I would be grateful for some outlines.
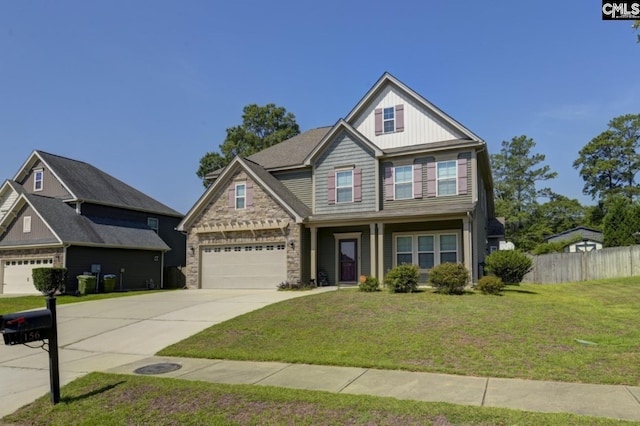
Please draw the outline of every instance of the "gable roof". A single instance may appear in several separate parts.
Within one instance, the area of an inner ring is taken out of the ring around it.
[[[90,218],[76,213],[75,209],[59,199],[32,194],[23,191],[11,209],[16,215],[6,215],[0,222],[0,237],[11,222],[17,219],[17,213],[27,203],[46,225],[55,237],[36,241],[30,241],[22,243],[6,242],[0,241],[0,246],[54,244],[67,244],[89,246],[97,246],[167,251],[171,248],[152,230],[148,228],[139,228],[95,223]]]
[[[311,214],[311,210],[302,202],[287,188],[278,180],[267,171],[264,167],[249,159],[238,156],[233,159],[231,163],[225,167],[214,183],[210,185],[204,193],[184,217],[176,229],[180,231],[184,231],[208,204],[216,193],[223,187],[234,174],[237,170],[243,170],[256,183],[273,198],[299,222],[302,222],[305,217]]]
[[[447,124],[470,139],[479,141],[483,141],[481,138],[471,131],[409,87],[386,71],[350,112],[345,119],[348,123],[352,123],[364,110],[371,101],[387,86],[392,85],[402,91],[408,96],[412,98],[417,104],[421,105]]]
[[[155,213],[171,216],[183,217],[183,215],[176,211],[88,163],[36,150],[31,155],[13,179],[18,182],[27,175],[35,162],[39,159],[72,195],[72,199],[64,201],[76,201],[87,202]]]
[[[577,235],[581,236],[585,240],[589,240],[599,242],[603,242],[603,234],[601,231],[591,228],[579,226],[545,238],[545,241],[550,242],[559,241],[572,238]]]

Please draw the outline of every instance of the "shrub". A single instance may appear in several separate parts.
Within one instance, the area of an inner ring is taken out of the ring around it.
[[[281,282],[277,287],[278,291],[295,290],[306,290],[314,288],[315,286],[309,283],[304,283],[299,280],[297,282],[293,283],[287,280],[288,281]]]
[[[54,294],[56,290],[63,290],[66,278],[67,268],[51,268],[47,267],[45,268],[34,268],[32,271],[33,284],[37,290],[44,294]]]
[[[388,271],[384,279],[385,286],[387,286],[392,293],[411,293],[416,291],[418,287],[419,275],[419,270],[417,265],[407,264],[402,264]]]
[[[480,279],[477,284],[476,288],[484,294],[492,294],[496,295],[500,293],[503,289],[504,285],[503,281],[499,277],[490,275],[492,276],[485,276]]]
[[[525,274],[531,270],[533,262],[528,256],[521,252],[516,250],[501,250],[493,253],[485,258],[485,269],[489,272],[501,278],[505,284],[517,284],[521,282]]]
[[[359,291],[368,292],[380,291],[378,279],[372,276],[361,276],[359,284]]]
[[[462,294],[469,281],[469,272],[464,265],[457,263],[447,263],[449,262],[437,265],[429,270],[429,283],[438,290],[436,291],[446,294]]]

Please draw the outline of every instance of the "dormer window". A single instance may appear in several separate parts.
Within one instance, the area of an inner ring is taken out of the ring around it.
[[[34,191],[41,191],[43,188],[43,170],[41,169],[39,170],[35,170],[34,173]]]

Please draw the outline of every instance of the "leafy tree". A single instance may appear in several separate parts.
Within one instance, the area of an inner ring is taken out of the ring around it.
[[[607,209],[607,213],[604,219],[604,225],[603,234],[605,247],[627,246],[637,244],[640,240],[640,204],[636,203],[631,203],[629,199],[619,195],[612,198],[608,204]]]
[[[542,238],[562,232],[579,226],[585,223],[585,209],[577,199],[571,199],[565,196],[557,194],[551,194],[549,199],[546,203],[537,205],[534,209],[532,215],[532,222],[529,234],[539,235]]]
[[[621,194],[631,199],[640,193],[640,188],[635,181],[635,177],[640,167],[640,155],[638,151],[640,144],[640,114],[635,115],[629,114],[614,118],[608,124],[609,128],[594,138],[579,151],[579,157],[573,162],[573,167],[579,170],[580,175],[585,182],[582,193],[589,195],[594,199],[606,202],[607,198],[616,194]]]
[[[526,250],[534,245],[536,241],[530,241],[528,233],[534,211],[538,204],[538,197],[549,196],[553,194],[549,188],[537,189],[537,183],[555,178],[557,173],[551,171],[549,165],[541,165],[545,159],[545,154],[532,154],[532,150],[535,146],[534,140],[524,135],[502,142],[502,147],[499,153],[491,155],[492,166],[494,174],[496,198],[496,210],[497,216],[504,216],[506,220],[506,237],[520,248]]]
[[[225,141],[220,146],[220,152],[208,152],[202,157],[196,175],[202,179],[204,187],[208,186],[206,175],[229,164],[235,156],[249,156],[301,133],[293,113],[287,112],[284,107],[279,107],[272,103],[262,106],[254,104],[244,106],[241,125],[227,128]]]

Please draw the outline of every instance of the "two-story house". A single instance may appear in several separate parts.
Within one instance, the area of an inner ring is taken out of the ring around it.
[[[209,176],[213,182],[184,218],[178,229],[187,233],[187,285],[196,288],[272,288],[283,281],[327,280],[329,284],[355,284],[361,275],[371,275],[382,279],[388,270],[401,263],[418,264],[424,282],[430,268],[442,262],[461,262],[468,268],[476,281],[488,248],[488,224],[494,215],[492,178],[487,147],[483,140],[394,77],[386,72],[345,117],[330,127],[313,129],[246,158],[237,157],[224,169]]]
[[[181,268],[185,265],[185,235],[175,230],[183,215],[91,165],[87,163],[35,150],[11,180],[5,180],[0,189],[0,293],[38,293],[32,283],[31,270],[37,267],[66,267],[68,271],[65,291],[72,293],[77,289],[77,276],[86,272],[98,275],[113,274],[118,277],[117,288],[123,290],[183,285]]]

